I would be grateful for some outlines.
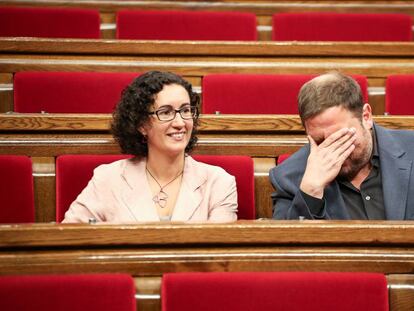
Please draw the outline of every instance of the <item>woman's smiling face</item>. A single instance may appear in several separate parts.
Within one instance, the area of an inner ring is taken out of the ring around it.
[[[155,153],[175,156],[181,153],[184,154],[186,146],[187,146],[190,140],[193,129],[194,122],[193,119],[183,119],[179,113],[176,113],[174,119],[167,121],[160,121],[157,116],[153,114],[148,124],[139,129],[143,135],[147,137],[148,149],[148,154]],[[176,84],[172,84],[170,85],[165,85],[161,91],[155,96],[154,104],[151,111],[156,111],[170,108],[177,110],[183,107],[190,106],[190,100],[189,95],[185,88]]]

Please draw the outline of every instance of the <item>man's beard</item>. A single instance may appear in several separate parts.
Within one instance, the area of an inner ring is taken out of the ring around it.
[[[344,167],[343,165],[338,175],[339,179],[346,180],[350,181],[354,179],[360,171],[363,168],[370,162],[372,154],[373,147],[372,134],[367,130],[365,130],[364,137],[365,142],[365,146],[363,150],[359,151],[357,155],[354,154],[354,152],[345,160],[344,164],[348,164]]]

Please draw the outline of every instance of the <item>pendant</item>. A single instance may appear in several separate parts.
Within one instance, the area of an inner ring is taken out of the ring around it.
[[[152,198],[153,202],[157,204],[162,208],[164,208],[166,205],[168,197],[168,194],[162,190],[160,190],[158,194],[157,194]]]

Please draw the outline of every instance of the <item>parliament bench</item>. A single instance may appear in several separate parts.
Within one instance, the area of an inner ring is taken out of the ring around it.
[[[101,36],[108,39],[115,38],[116,28],[116,12],[123,9],[166,10],[207,11],[234,11],[254,13],[257,18],[257,28],[259,40],[271,40],[272,34],[272,15],[276,13],[303,12],[310,12],[381,13],[404,13],[414,16],[414,1],[411,0],[402,2],[397,0],[388,1],[380,0],[361,1],[357,0],[335,0],[331,1],[317,0],[293,1],[279,0],[264,0],[259,3],[253,0],[245,0],[233,1],[217,0],[205,2],[193,1],[126,1],[113,0],[109,1],[77,0],[67,1],[50,0],[46,2],[41,0],[21,0],[17,2],[12,0],[1,0],[0,5],[11,6],[38,6],[65,7],[74,7],[96,9],[100,10],[101,22]]]
[[[0,112],[13,111],[13,74],[22,71],[74,71],[97,72],[143,72],[151,70],[171,71],[181,75],[192,83],[201,93],[202,78],[208,74],[217,73],[266,74],[321,74],[334,69],[340,70],[346,74],[363,75],[368,79],[369,101],[375,114],[385,114],[385,83],[387,76],[395,74],[414,74],[414,43],[367,42],[365,43],[351,42],[206,42],[114,40],[49,39],[21,38],[0,38]]]
[[[13,114],[0,114],[0,154],[6,154],[27,155],[31,157],[33,165],[36,222],[49,222],[55,220],[55,160],[57,156],[65,154],[119,154],[120,150],[109,132],[109,125],[112,117],[108,114]],[[307,142],[306,136],[299,117],[295,115],[200,115],[199,142],[193,153],[198,154],[248,155],[254,160],[256,218],[272,217],[272,204],[270,196],[273,190],[268,177],[268,171],[276,165],[277,157],[282,154],[293,153]],[[389,128],[408,129],[414,129],[414,117],[402,116],[375,116],[374,120],[379,124]]]
[[[391,311],[413,310],[414,306],[414,239],[414,222],[410,221],[291,221],[258,220],[254,221],[240,221],[230,224],[202,224],[158,223],[133,225],[45,224],[0,226],[0,275],[12,275],[64,273],[125,273],[135,277],[138,310],[160,310],[160,288],[162,275],[166,273],[191,272],[266,272],[277,271],[316,272],[321,271],[344,272],[371,272],[385,274],[387,278]]]

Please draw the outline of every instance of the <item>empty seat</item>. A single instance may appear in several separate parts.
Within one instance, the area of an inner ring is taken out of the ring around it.
[[[0,223],[23,223],[34,222],[35,218],[34,209],[34,195],[32,169],[32,163],[30,158],[26,156],[10,155],[0,155],[0,196],[2,199],[0,210]]]
[[[252,13],[230,12],[176,11],[125,10],[120,10],[117,15],[117,39],[165,40],[256,40],[257,36],[256,23],[256,16]]]
[[[290,75],[264,74],[260,75],[256,74],[211,74],[204,77],[202,83],[202,112],[209,114],[218,112],[226,114],[298,114],[297,101],[297,96],[302,85],[317,75]],[[353,75],[353,77],[360,85],[366,102],[368,99],[368,86],[366,76]]]
[[[212,272],[210,273],[168,273],[163,275],[162,284],[162,311],[213,310],[217,311],[226,310],[245,310],[300,311],[304,310],[311,311],[329,311],[333,310],[340,311],[388,311],[388,293],[385,275],[370,273],[311,272],[241,272],[237,273],[223,272]]]
[[[51,8],[29,7],[13,7],[0,7],[0,37],[38,37],[61,38],[83,38],[96,39],[100,38],[100,18],[98,10],[73,8]]]
[[[365,14],[322,12],[312,13],[280,13],[273,15],[273,32],[272,36],[273,40],[286,41],[291,41],[295,40],[300,41],[412,41],[412,19],[410,15],[402,14]]]
[[[131,276],[124,274],[103,274],[65,275],[24,275],[0,276],[0,310],[7,311],[11,310],[26,311],[32,311],[36,310],[49,311],[55,310],[64,311],[88,311],[93,310],[108,311],[112,310],[125,311],[136,311],[135,292],[134,282]]]
[[[99,165],[112,162],[129,157],[128,155],[62,155],[57,158],[56,163],[56,221],[60,222],[64,219],[65,212],[69,209],[70,205],[87,185],[93,174],[93,170]],[[254,186],[254,175],[253,160],[247,156],[223,156],[195,155],[194,158],[198,161],[222,167],[230,174],[235,176],[237,185],[239,207],[238,208],[238,219],[255,219]]]
[[[256,219],[254,190],[254,164],[252,158],[248,156],[218,155],[194,155],[193,157],[198,161],[217,166],[219,166],[235,177],[236,181],[238,198],[238,219]]]
[[[390,115],[414,115],[414,106],[413,102],[414,94],[414,75],[392,75],[387,77],[386,84],[386,91],[385,112]]]
[[[135,73],[112,73],[90,72],[17,72],[14,77],[14,111],[22,113],[39,113],[43,111],[49,113],[111,113],[121,97],[121,91],[139,74]]]

